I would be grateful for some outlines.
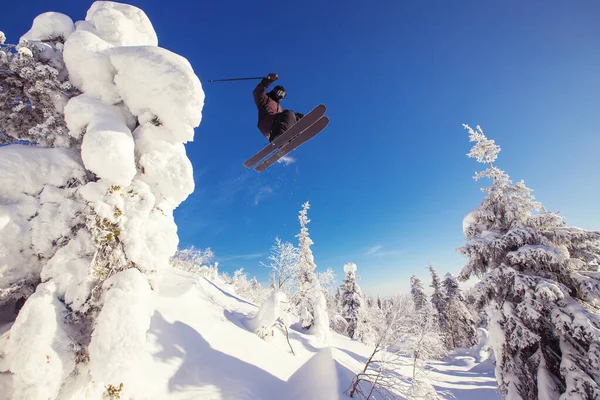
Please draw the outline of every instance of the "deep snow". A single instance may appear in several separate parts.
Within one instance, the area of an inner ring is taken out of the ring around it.
[[[274,337],[267,341],[261,339],[247,328],[249,319],[259,310],[257,306],[235,295],[230,285],[197,277],[179,270],[167,269],[164,273],[147,337],[148,360],[138,365],[138,373],[143,381],[143,399],[180,400],[202,399],[207,400],[228,399],[304,399],[319,400],[346,399],[342,392],[349,386],[354,373],[361,368],[371,349],[361,343],[332,332],[332,346],[325,346],[316,341],[314,337],[290,329],[290,341],[296,355],[292,355],[282,331],[277,329]],[[428,376],[436,389],[449,392],[444,398],[451,398],[450,393],[460,400],[481,399],[491,400],[499,397],[495,391],[496,384],[491,363],[487,361],[478,364],[468,352],[463,351],[446,361],[433,362]],[[0,378],[0,400],[11,399],[11,375],[2,374]],[[0,323],[0,332],[6,332],[7,326]],[[403,373],[410,375],[410,366]]]

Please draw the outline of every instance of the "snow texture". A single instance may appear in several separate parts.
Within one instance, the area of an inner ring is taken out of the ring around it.
[[[0,147],[0,223],[0,288],[6,288],[15,282],[32,279],[40,273],[41,265],[38,257],[33,258],[34,254],[49,258],[56,250],[54,244],[59,238],[69,236],[73,217],[82,206],[64,196],[71,190],[64,188],[71,181],[84,179],[85,173],[76,151],[68,149],[50,149],[16,145]]]
[[[273,334],[273,327],[279,319],[287,325],[287,316],[285,311],[288,307],[288,300],[286,295],[282,291],[274,290],[261,306],[256,314],[248,323],[249,328],[263,338]]]
[[[28,32],[21,37],[21,40],[34,41],[39,41],[58,38],[61,37],[66,40],[74,31],[74,25],[72,19],[68,16],[64,14],[56,12],[46,12],[36,17],[33,22],[32,27]]]
[[[95,28],[95,32],[99,37],[115,46],[137,46],[141,45],[158,46],[158,38],[150,21],[144,12],[140,9],[130,5],[107,1],[95,1],[88,11],[86,16],[85,21]]]
[[[128,186],[137,172],[134,155],[134,140],[127,124],[127,120],[120,108],[107,105],[85,94],[70,99],[65,109],[65,118],[71,136],[79,138],[85,130],[82,144],[81,153],[84,164],[87,169],[93,172],[99,177],[115,185]]]
[[[188,158],[183,144],[168,142],[163,140],[170,135],[166,128],[148,123],[136,129],[134,133],[136,160],[142,171],[138,177],[153,188],[154,192],[166,201],[169,209],[174,209],[194,191],[193,168],[191,162]]]
[[[64,61],[69,73],[69,79],[72,84],[88,95],[103,101],[108,105],[112,105],[120,102],[120,97],[114,84],[114,79],[115,71],[106,52],[114,46],[103,40],[93,33],[81,28],[82,25],[78,24],[76,30],[65,43],[64,48]]]
[[[110,60],[116,71],[114,79],[121,97],[129,107],[133,114],[139,118],[141,124],[154,121],[168,129],[164,131],[164,140],[174,142],[185,142],[193,140],[194,132],[193,127],[198,126],[204,101],[204,95],[201,84],[188,61],[184,58],[165,49],[147,46],[114,48],[109,52]]]
[[[135,394],[140,390],[144,380],[138,367],[148,362],[145,358],[146,332],[150,325],[150,318],[153,312],[151,305],[151,292],[147,281],[137,269],[128,269],[117,274],[105,281],[104,286],[103,307],[96,321],[96,325],[90,346],[90,371],[94,380],[117,387],[122,382],[127,393]]]
[[[347,275],[351,273],[353,274],[356,272],[357,268],[357,267],[355,263],[346,263],[343,268],[344,269],[344,273]]]
[[[29,399],[56,398],[62,381],[71,373],[75,365],[75,360],[71,349],[73,345],[67,333],[60,322],[66,310],[56,296],[56,286],[52,283],[45,283],[40,285],[21,310],[10,332],[4,351],[10,363],[7,367],[14,375],[13,385],[16,396],[12,399]]]
[[[54,106],[66,125],[64,145],[74,145],[73,149],[37,148],[14,145],[0,147],[0,246],[0,307],[5,298],[28,299],[3,343],[2,370],[12,372],[13,399],[55,398],[59,389],[67,394],[59,398],[99,399],[108,387],[118,388],[123,384],[121,396],[142,395],[146,379],[139,367],[147,364],[147,332],[162,268],[166,267],[177,248],[178,240],[173,211],[194,189],[192,166],[182,143],[193,139],[194,129],[200,122],[204,96],[200,83],[187,59],[157,47],[156,33],[143,11],[130,5],[108,2],[94,2],[84,20],[75,24],[67,17],[57,13],[46,13],[36,19],[31,30],[24,37],[31,41],[55,37],[56,47],[36,43],[45,58],[67,68],[70,83],[83,93],[69,99],[57,99]],[[73,371],[75,357],[79,357],[77,372]],[[57,36],[66,39],[63,47]]]
[[[486,170],[477,174],[475,178],[487,177],[492,179],[492,185],[484,189],[488,194],[477,209],[468,215],[465,232],[467,243],[459,251],[469,259],[459,277],[464,281],[474,275],[482,278],[477,285],[477,303],[487,313],[491,346],[494,350],[499,391],[508,399],[565,398],[600,398],[600,316],[593,305],[597,300],[596,290],[600,285],[596,275],[600,258],[600,231],[590,231],[569,227],[560,215],[545,210],[534,198],[531,190],[522,181],[514,184],[505,172],[492,165],[500,149],[484,135],[480,127],[476,131],[465,125],[470,134],[471,140],[477,143],[468,155],[489,166]],[[582,286],[581,276],[588,276]]]

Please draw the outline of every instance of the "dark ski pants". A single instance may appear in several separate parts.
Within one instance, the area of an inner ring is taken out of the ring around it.
[[[280,135],[287,130],[296,123],[296,115],[294,111],[288,110],[284,110],[282,113],[275,114],[273,122],[271,129],[271,133],[269,139],[271,143],[274,139],[274,138]]]

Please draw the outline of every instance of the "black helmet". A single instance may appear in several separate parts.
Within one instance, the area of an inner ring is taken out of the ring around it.
[[[276,100],[279,101],[285,98],[286,94],[285,88],[283,86],[277,85],[279,86],[275,86],[270,93],[271,97]]]

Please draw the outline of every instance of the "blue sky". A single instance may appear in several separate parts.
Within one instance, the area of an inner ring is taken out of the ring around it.
[[[293,242],[299,229],[297,214],[303,202],[311,201],[309,230],[319,271],[332,266],[340,279],[344,262],[356,262],[363,291],[385,295],[406,291],[410,274],[427,277],[425,268],[430,261],[440,272],[458,273],[465,260],[454,250],[463,244],[462,218],[482,201],[482,184],[470,179],[480,165],[465,156],[471,147],[461,123],[480,125],[502,148],[497,164],[516,180],[523,179],[546,208],[561,212],[570,224],[589,229],[600,229],[599,203],[600,139],[600,2],[591,0],[574,2],[466,1],[300,1],[130,1],[146,11],[157,32],[160,45],[188,58],[202,82],[206,95],[203,119],[194,142],[185,145],[195,170],[196,191],[175,211],[182,246],[212,247],[223,270],[232,271],[241,267],[264,282],[268,272],[258,264],[265,259],[276,235]],[[292,154],[296,161],[289,166],[276,165],[260,175],[244,168],[241,163],[266,143],[256,127],[256,113],[251,94],[255,82],[208,83],[209,79],[264,75],[275,71],[288,92],[284,106],[305,113],[320,102],[326,104],[331,122],[327,130]],[[10,2],[0,14],[0,28],[12,43],[28,29],[35,15],[50,10],[66,13],[76,20],[83,19],[91,1],[47,1]]]

